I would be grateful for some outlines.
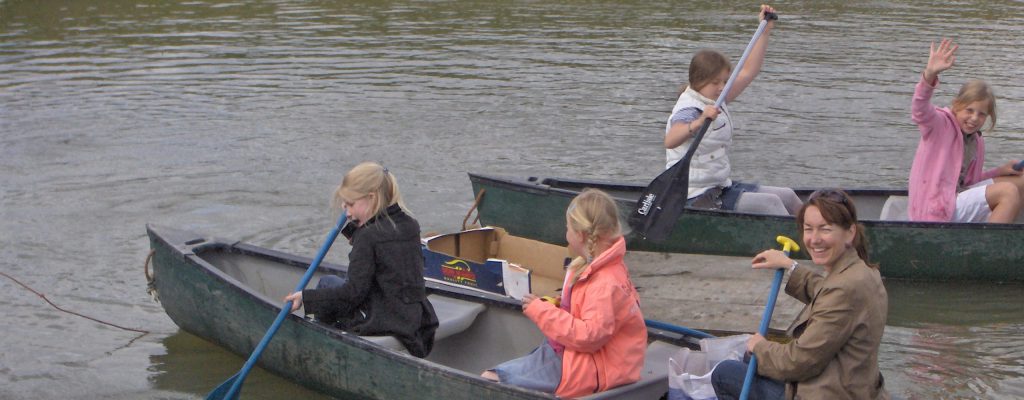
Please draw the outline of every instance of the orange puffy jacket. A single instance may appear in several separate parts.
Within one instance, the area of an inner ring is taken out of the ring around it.
[[[562,397],[579,397],[638,381],[643,364],[647,342],[647,331],[640,308],[639,296],[629,277],[623,258],[625,254],[625,240],[620,237],[610,248],[596,258],[571,288],[563,287],[563,293],[571,289],[570,313],[546,301],[533,301],[523,313],[536,323],[546,336],[565,346],[562,358],[562,378],[555,395]]]

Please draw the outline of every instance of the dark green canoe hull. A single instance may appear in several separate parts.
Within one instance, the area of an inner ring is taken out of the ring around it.
[[[931,280],[1024,281],[1024,268],[1019,267],[1024,259],[1024,224],[989,224],[935,223],[877,220],[888,196],[906,196],[906,191],[882,189],[850,189],[869,240],[871,261],[880,263],[882,273],[886,278]],[[515,178],[470,173],[474,195],[486,191],[477,208],[481,224],[504,227],[511,234],[557,244],[565,245],[565,211],[572,198],[584,188],[590,187],[605,190],[616,198],[622,215],[632,214],[644,185],[636,184],[537,177]],[[777,247],[775,237],[785,235],[799,241],[800,236],[793,217],[768,216],[715,210],[702,210],[687,208],[666,240],[658,243],[628,234],[628,249],[642,251],[751,256],[765,249]],[[797,189],[798,195],[805,199],[813,190]]]
[[[544,339],[534,323],[522,315],[520,302],[505,297],[429,282],[427,290],[442,322],[431,353],[425,360],[370,340],[394,340],[390,337],[364,338],[292,314],[287,317],[260,357],[258,365],[291,381],[328,395],[350,399],[556,399],[552,395],[488,381],[479,377],[479,372],[498,363],[527,354]],[[194,233],[147,226],[153,251],[153,283],[165,312],[181,329],[244,357],[249,356],[280,312],[281,299],[292,290],[308,267],[311,260],[236,242],[209,238]],[[662,376],[667,368],[667,356],[684,347],[696,348],[697,339],[658,330],[650,330],[651,340],[641,382],[586,397],[590,399],[615,398],[619,392],[630,398],[657,399],[667,391],[667,379]],[[477,310],[470,323],[440,338],[447,323],[439,303],[461,303]],[[345,267],[324,263],[313,278],[327,274],[345,275]]]

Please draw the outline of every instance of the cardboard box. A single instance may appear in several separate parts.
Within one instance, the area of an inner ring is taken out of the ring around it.
[[[425,278],[499,294],[519,299],[527,293],[553,297],[559,295],[569,254],[567,248],[511,235],[500,227],[485,227],[449,234],[440,235],[423,239],[423,252],[425,259]]]

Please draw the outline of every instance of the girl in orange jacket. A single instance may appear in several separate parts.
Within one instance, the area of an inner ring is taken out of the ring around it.
[[[571,254],[578,256],[570,265],[567,271],[559,304],[542,300],[532,294],[523,297],[523,313],[537,324],[547,340],[529,355],[502,364],[483,373],[485,378],[554,393],[560,397],[580,397],[638,381],[643,364],[647,341],[647,330],[640,310],[639,296],[629,277],[623,258],[626,251],[614,200],[604,192],[589,188],[572,200],[567,211],[566,239]]]

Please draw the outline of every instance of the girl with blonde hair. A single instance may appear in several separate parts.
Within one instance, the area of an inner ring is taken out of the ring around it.
[[[523,313],[538,325],[546,340],[529,355],[506,362],[482,374],[489,379],[553,393],[560,397],[578,397],[638,381],[643,364],[647,341],[647,331],[640,308],[638,293],[631,281],[623,259],[626,250],[615,202],[607,193],[594,189],[586,189],[573,200],[566,211],[566,238],[570,253],[576,257],[566,271],[561,298],[553,302],[545,301],[532,294],[523,297]]]
[[[432,306],[426,297],[423,274],[424,267],[420,241],[420,228],[418,222],[410,216],[403,205],[396,178],[385,168],[374,162],[363,162],[349,171],[335,192],[332,204],[343,207],[349,218],[343,233],[349,238],[352,248],[346,277],[324,276],[315,289],[308,289],[290,294],[284,299],[293,301],[293,311],[304,305],[306,314],[313,314],[318,321],[362,336],[394,335],[413,356],[424,357],[430,353],[438,321]]]
[[[992,90],[987,83],[975,79],[963,85],[950,108],[940,108],[931,104],[930,100],[939,82],[938,75],[955,64],[957,46],[949,39],[943,39],[938,46],[932,43],[927,64],[916,87],[912,101],[912,120],[918,125],[920,137],[909,177],[908,212],[910,219],[914,221],[1011,223],[1016,219],[1024,201],[1024,178],[1021,171],[1014,169],[1015,160],[983,172],[985,149],[985,142],[982,133],[984,127],[994,128],[996,119],[996,100]]]

